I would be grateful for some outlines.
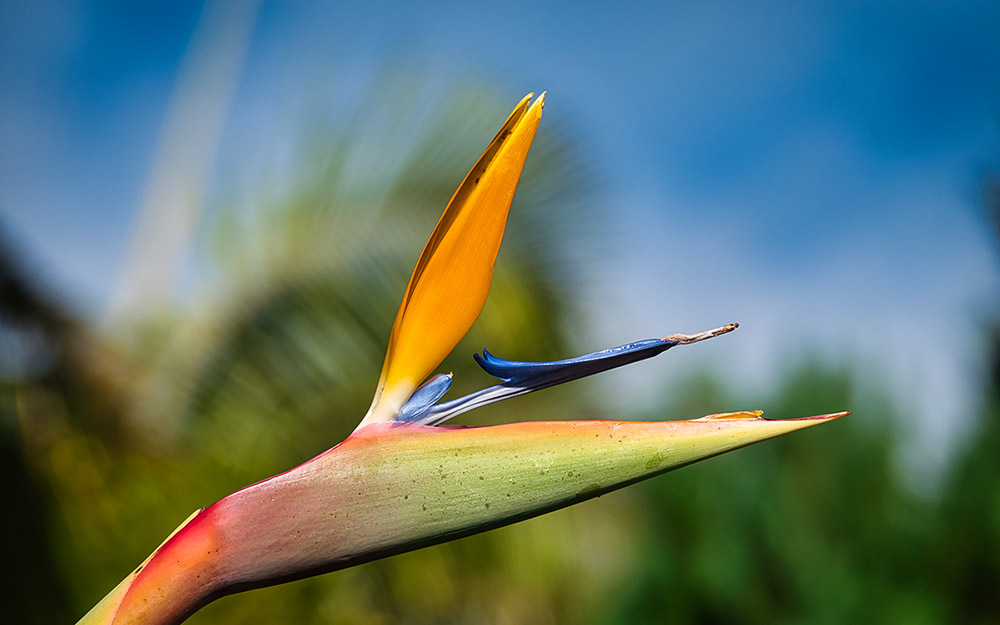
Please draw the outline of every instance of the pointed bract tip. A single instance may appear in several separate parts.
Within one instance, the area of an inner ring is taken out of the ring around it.
[[[809,421],[813,420],[818,421],[831,421],[852,414],[850,411],[843,411],[841,412],[818,415],[786,419],[790,421]]]
[[[820,422],[831,421],[852,414],[846,411],[842,412],[811,416],[783,419],[770,419],[763,417],[763,410],[754,410],[752,411],[742,411],[736,412],[712,414],[692,420],[695,421],[722,421],[745,420],[753,420],[777,422],[787,422],[814,421],[818,424]]]

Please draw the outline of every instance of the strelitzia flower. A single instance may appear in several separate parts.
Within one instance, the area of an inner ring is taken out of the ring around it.
[[[414,269],[392,328],[388,348],[372,405],[356,430],[342,443],[289,471],[244,488],[191,515],[165,542],[80,621],[87,624],[177,623],[219,596],[315,575],[502,526],[579,502],[658,474],[765,439],[826,422],[848,413],[784,420],[765,420],[759,411],[719,414],[688,421],[662,422],[585,421],[516,423],[485,427],[454,427],[440,424],[465,411],[651,357],[676,346],[693,343],[732,331],[736,324],[693,335],[679,334],[641,341],[567,360],[540,363],[504,360],[485,351],[474,358],[499,383],[469,396],[439,403],[451,384],[451,375],[430,375],[475,322],[486,299],[510,204],[542,112],[544,94],[533,102],[530,95],[520,102],[451,199]]]

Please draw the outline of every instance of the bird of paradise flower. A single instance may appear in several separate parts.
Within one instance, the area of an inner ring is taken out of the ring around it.
[[[675,346],[693,343],[733,331],[737,323],[693,335],[679,334],[632,343],[556,363],[506,361],[485,351],[474,358],[500,383],[462,398],[440,402],[451,384],[451,374],[430,375],[475,322],[486,299],[513,195],[542,113],[545,94],[523,98],[452,197],[416,264],[392,328],[388,349],[371,408],[347,440],[291,470],[238,491],[191,515],[138,567],[79,622],[88,624],[179,623],[214,599],[237,592],[316,575],[506,525],[591,498],[682,466],[772,437],[833,420],[848,412],[785,420],[763,419],[760,411],[718,414],[687,421],[661,422],[583,421],[529,422],[483,427],[456,427],[441,424],[468,410],[655,356]]]

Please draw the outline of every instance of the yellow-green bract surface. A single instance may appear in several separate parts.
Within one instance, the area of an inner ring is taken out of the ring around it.
[[[290,471],[238,491],[193,516],[144,565],[120,599],[113,618],[91,621],[116,623],[177,622],[218,596],[329,571],[497,527],[575,503],[687,464],[769,438],[829,421],[844,414],[789,420],[767,420],[754,413],[735,413],[688,421],[656,422],[587,421],[583,422],[532,422],[483,427],[440,427],[375,423],[360,429],[341,444]]]

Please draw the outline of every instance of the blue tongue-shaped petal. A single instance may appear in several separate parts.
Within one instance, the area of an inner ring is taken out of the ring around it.
[[[404,406],[397,419],[429,425],[437,425],[453,417],[478,407],[605,371],[655,356],[676,345],[696,342],[733,331],[739,324],[729,324],[714,330],[693,335],[672,335],[662,339],[646,339],[570,359],[548,362],[527,362],[506,360],[495,356],[484,350],[482,355],[474,354],[475,361],[489,374],[500,379],[502,383],[451,401],[434,404],[447,390],[451,382],[451,375],[438,374],[420,388]]]
[[[548,362],[528,362],[507,360],[497,357],[485,350],[482,355],[474,354],[474,359],[489,374],[512,386],[534,385],[540,379],[557,379],[566,381],[580,378],[654,356],[677,344],[678,340],[668,339],[649,339],[635,342],[570,359]]]

